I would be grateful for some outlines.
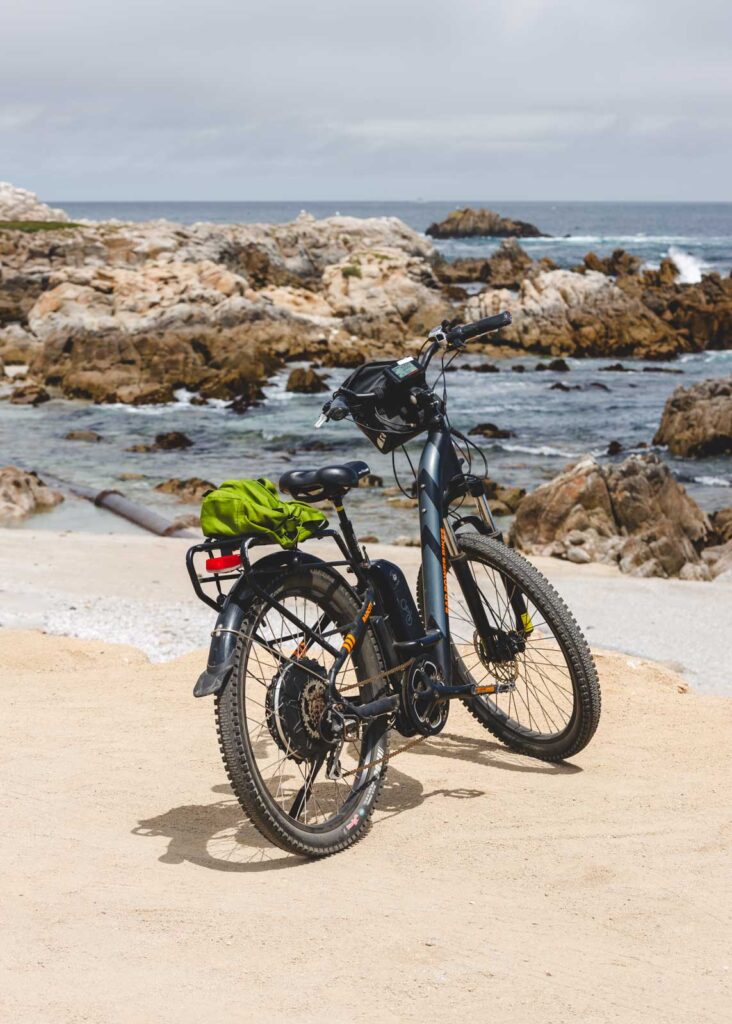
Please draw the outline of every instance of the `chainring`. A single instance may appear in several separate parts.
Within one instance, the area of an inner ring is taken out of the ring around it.
[[[411,730],[410,734],[400,731],[404,735],[419,733],[424,736],[435,735],[442,731],[447,721],[449,713],[449,701],[439,699],[429,692],[431,682],[437,678],[438,670],[432,661],[425,657],[416,660],[403,677],[401,711]]]

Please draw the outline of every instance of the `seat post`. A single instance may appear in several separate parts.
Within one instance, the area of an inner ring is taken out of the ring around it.
[[[354,559],[361,561],[363,556],[358,543],[353,526],[346,512],[343,504],[345,492],[339,492],[330,497],[338,517],[340,528],[347,546]]]

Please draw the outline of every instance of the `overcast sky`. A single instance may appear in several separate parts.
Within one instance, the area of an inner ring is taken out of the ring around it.
[[[603,199],[732,200],[732,4],[729,0],[373,0],[206,0],[5,0],[0,9],[0,178],[34,189],[45,199]]]

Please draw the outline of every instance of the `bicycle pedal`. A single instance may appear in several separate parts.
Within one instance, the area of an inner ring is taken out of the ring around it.
[[[472,695],[491,695],[499,693],[509,692],[515,690],[515,682],[503,682],[505,683],[491,684],[480,686],[475,686],[472,690]]]

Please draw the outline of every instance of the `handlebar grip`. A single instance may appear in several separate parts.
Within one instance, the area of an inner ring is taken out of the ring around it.
[[[451,341],[455,340],[462,342],[496,331],[508,326],[512,323],[512,316],[510,312],[504,311],[495,315],[467,324],[457,327],[448,333],[448,337]]]
[[[349,411],[347,404],[341,397],[335,397],[330,403],[327,415],[330,420],[337,421],[341,420],[347,416]]]

